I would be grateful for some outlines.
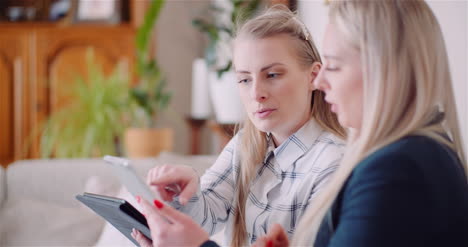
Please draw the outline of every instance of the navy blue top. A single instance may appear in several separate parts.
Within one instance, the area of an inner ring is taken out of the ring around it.
[[[436,246],[468,246],[468,184],[461,164],[455,153],[443,145],[427,137],[410,136],[400,140],[385,147],[375,152],[357,165],[329,211],[322,222],[315,244],[316,247],[389,246],[423,246],[427,247]]]
[[[455,246],[468,246],[468,184],[461,164],[454,152],[443,145],[427,137],[410,136],[393,143],[375,152],[358,164],[350,176],[323,220],[316,238],[315,247],[351,247],[355,246],[364,247],[407,247],[422,246],[426,247]],[[213,247],[218,245],[211,241],[207,241],[201,247]]]

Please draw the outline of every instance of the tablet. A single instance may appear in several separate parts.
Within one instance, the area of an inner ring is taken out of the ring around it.
[[[153,192],[145,182],[140,178],[131,165],[129,160],[123,158],[112,156],[107,155],[103,158],[112,168],[114,173],[125,186],[130,193],[134,196],[140,196],[145,199],[149,202],[152,202],[156,199],[162,202],[164,202],[161,197],[157,192]],[[164,189],[172,191],[177,194],[179,194],[181,189],[178,184],[171,184]]]
[[[88,193],[85,192],[83,195],[77,195],[76,198],[78,200],[94,211],[94,212],[102,217],[111,224],[137,246],[139,246],[138,242],[131,236],[132,230],[134,228],[138,230],[149,239],[151,240],[151,234],[146,219],[141,213],[125,200],[113,197]]]
[[[110,164],[114,173],[119,179],[121,182],[134,197],[139,196],[145,199],[149,202],[153,202],[156,198],[157,199],[162,202],[162,201],[159,195],[155,194],[137,174],[131,165],[129,160],[117,157],[106,155],[103,159],[109,164]]]

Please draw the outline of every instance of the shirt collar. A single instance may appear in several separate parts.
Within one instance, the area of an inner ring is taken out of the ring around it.
[[[282,171],[286,171],[292,164],[310,150],[317,139],[323,131],[322,127],[312,118],[307,122],[296,132],[287,138],[281,145],[276,148],[274,147],[274,143],[271,137],[267,135],[267,141],[268,143],[267,150],[264,162],[268,161],[268,160],[273,153],[276,160],[280,167]]]

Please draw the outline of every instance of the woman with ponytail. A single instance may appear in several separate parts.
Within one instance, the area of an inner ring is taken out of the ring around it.
[[[201,178],[189,166],[169,165],[153,168],[148,175],[148,184],[157,189],[164,199],[182,212],[190,216],[211,236],[224,228],[226,245],[238,247],[249,245],[262,236],[273,223],[278,223],[284,227],[290,237],[294,233],[297,223],[307,207],[313,204],[315,199],[338,166],[344,151],[344,130],[326,102],[324,93],[315,89],[314,81],[320,71],[321,61],[310,34],[304,24],[287,7],[275,6],[259,16],[246,22],[237,32],[233,45],[233,59],[234,69],[238,77],[237,84],[247,117],[241,129],[226,146],[215,163]],[[158,246],[183,246],[183,236],[171,238],[161,232],[167,232],[169,228],[159,225],[152,228]],[[167,184],[178,183],[182,190],[174,202],[174,194],[163,189]],[[201,238],[209,236],[198,229],[194,234]]]

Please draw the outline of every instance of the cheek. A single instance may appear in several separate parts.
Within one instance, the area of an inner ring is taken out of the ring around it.
[[[248,95],[248,91],[246,87],[240,84],[238,86],[238,90],[241,101],[245,107],[248,105],[249,99]]]
[[[354,78],[350,81],[348,88],[349,92],[353,92],[352,93],[354,100],[353,104],[356,109],[356,111],[362,111],[363,93],[363,87],[362,76],[359,74],[355,74],[350,78]]]
[[[345,99],[343,102],[345,114],[351,126],[349,127],[357,128],[359,127],[362,119],[363,105],[363,95],[362,80],[359,76],[355,76],[353,80],[349,80],[345,87],[343,88],[340,96]]]
[[[288,81],[283,83],[281,87],[277,88],[276,92],[276,97],[293,105],[294,109],[302,105],[304,105],[304,101],[307,101],[308,97],[312,90],[308,85],[304,79],[305,78],[293,78]]]

